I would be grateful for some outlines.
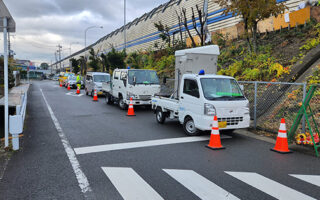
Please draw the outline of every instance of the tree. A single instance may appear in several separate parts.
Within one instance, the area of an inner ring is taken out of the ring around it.
[[[86,65],[86,61],[84,56],[80,56],[79,60],[78,58],[78,62],[80,65],[80,69],[81,75],[87,74],[86,73],[85,67]]]
[[[159,36],[164,42],[168,43],[168,46],[171,47],[171,40],[170,33],[170,29],[167,25],[163,25],[160,20],[158,23],[154,23],[154,25],[157,29],[160,33],[161,32]]]
[[[199,22],[200,28],[200,32],[198,29],[199,26],[197,25],[196,18],[195,16],[193,7],[191,8],[192,10],[192,18],[193,26],[196,31],[196,32],[200,39],[201,46],[204,46],[205,44],[205,30],[204,32],[205,19],[202,17],[204,17],[202,12],[201,9],[200,10],[197,4],[196,7],[198,15]]]
[[[76,58],[71,58],[70,60],[72,68],[72,73],[73,71],[76,75],[78,73],[80,69],[79,64],[80,64],[79,60],[74,59]]]
[[[46,70],[50,67],[49,66],[48,63],[41,63],[40,66],[41,69]]]
[[[89,54],[89,61],[88,65],[94,70],[92,71],[98,71],[99,69],[99,62],[100,64],[99,58],[95,53],[94,49],[92,47],[89,52],[90,56]]]
[[[124,61],[126,57],[126,55],[125,51],[123,51],[119,52],[114,49],[116,48],[112,48],[112,49],[107,55],[108,61],[110,65],[110,69],[113,70],[117,68],[125,68],[125,63]]]
[[[185,28],[192,43],[192,47],[196,47],[196,43],[195,43],[194,39],[191,34],[188,26],[188,22],[186,14],[186,10],[187,9],[183,8],[182,9],[183,18],[182,16],[183,20],[183,24]]]
[[[110,69],[110,64],[108,58],[108,54],[103,54],[103,52],[100,56],[102,64],[102,71],[104,72],[106,71],[108,73]]]
[[[256,52],[257,48],[257,28],[258,22],[268,18],[272,16],[277,16],[284,13],[287,8],[284,4],[284,2],[279,3],[275,0],[215,0],[215,3],[226,9],[222,12],[227,16],[231,11],[232,16],[236,16],[241,15],[243,19],[245,31],[245,36],[247,40],[249,46],[249,50]],[[252,44],[251,46],[249,35],[249,30],[252,35]]]

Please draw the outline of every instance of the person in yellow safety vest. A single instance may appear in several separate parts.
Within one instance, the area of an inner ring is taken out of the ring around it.
[[[77,73],[76,82],[78,88],[81,89],[81,84],[82,76],[81,78],[80,73]]]

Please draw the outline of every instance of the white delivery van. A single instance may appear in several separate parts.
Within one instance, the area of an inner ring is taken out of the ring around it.
[[[86,95],[89,95],[90,93],[91,97],[94,93],[94,90],[96,90],[98,95],[102,95],[103,94],[102,89],[102,83],[106,83],[110,82],[110,74],[106,73],[98,72],[87,72],[87,74],[85,80],[85,87]]]
[[[159,79],[157,75],[156,71],[152,70],[140,69],[115,69],[113,73],[112,79],[111,83],[103,83],[102,85],[103,91],[106,96],[106,103],[110,104],[114,102],[118,102],[121,109],[125,109],[129,103],[131,96],[133,99],[133,105],[151,105],[151,99],[153,95],[160,92],[160,86]]]
[[[202,73],[198,74],[184,74],[182,77],[178,97],[175,99],[173,94],[171,98],[167,98],[159,96],[152,97],[152,109],[155,110],[157,123],[164,123],[166,118],[172,119],[177,118],[183,126],[185,133],[190,136],[198,135],[200,130],[202,131],[211,130],[214,116],[217,115],[218,118],[219,128],[223,130],[231,130],[249,127],[250,120],[249,111],[249,102],[244,95],[240,87],[235,79],[231,77],[211,74],[207,75]]]

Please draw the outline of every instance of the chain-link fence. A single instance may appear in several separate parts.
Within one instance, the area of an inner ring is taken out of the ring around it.
[[[253,121],[252,127],[276,133],[278,131],[279,125],[281,118],[285,118],[286,120],[287,129],[290,129],[306,95],[307,89],[306,83],[297,83],[275,82],[259,82],[239,81],[240,84],[244,85],[244,92],[250,103],[250,114]],[[305,132],[305,120],[303,119],[299,127],[301,132]]]

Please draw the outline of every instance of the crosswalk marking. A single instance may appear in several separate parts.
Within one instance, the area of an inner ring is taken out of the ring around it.
[[[137,200],[139,199],[144,200],[142,199],[162,200],[163,198],[147,183],[146,183],[133,169],[129,168],[107,167],[102,167],[102,169],[116,188],[121,195],[125,200]]]
[[[246,172],[231,172],[226,171],[226,173],[262,191],[278,199],[299,200],[303,199],[306,200],[315,200],[315,199],[311,197],[297,191],[279,183],[265,177],[256,173]]]
[[[289,175],[294,177],[310,183],[320,187],[320,175],[301,175],[295,174],[291,174]]]
[[[192,192],[200,198],[200,199],[205,200],[219,199],[224,200],[238,200],[240,199],[236,197],[227,191],[223,189],[197,173],[191,170],[186,170],[166,169],[162,169],[167,173],[173,178],[183,185]]]

